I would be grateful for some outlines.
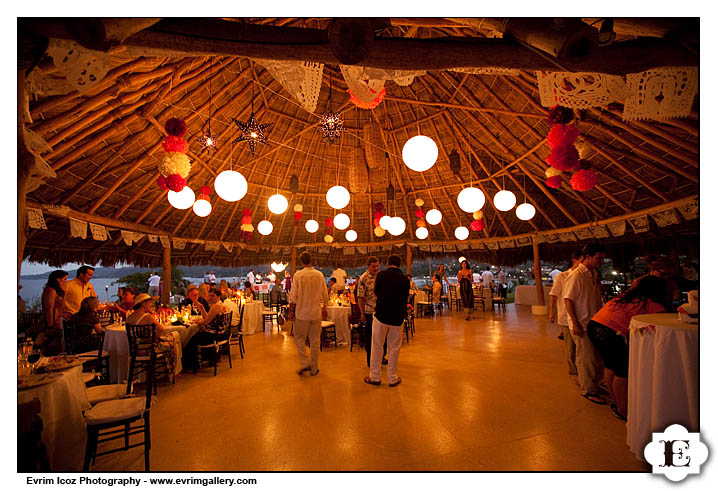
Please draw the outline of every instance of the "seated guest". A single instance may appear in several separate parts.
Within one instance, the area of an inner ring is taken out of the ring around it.
[[[592,318],[587,327],[587,332],[605,366],[604,379],[612,401],[611,408],[618,419],[625,420],[627,413],[627,386],[629,351],[629,326],[631,318],[636,315],[667,312],[667,300],[666,293],[668,285],[665,279],[650,274],[640,278],[636,285],[620,296],[613,299],[604,305]]]
[[[209,293],[210,285],[206,284],[200,284],[198,288],[198,293],[200,298],[204,299],[207,303],[208,305],[209,301]]]
[[[93,296],[84,298],[81,302],[79,311],[70,318],[70,322],[74,327],[74,331],[72,334],[72,350],[76,353],[82,353],[98,349],[99,340],[96,335],[104,333],[97,311],[99,306],[98,298]]]
[[[157,322],[152,314],[154,304],[159,297],[155,296],[151,297],[147,294],[143,293],[135,296],[135,304],[127,317],[126,321],[128,325],[155,325],[156,346],[158,351],[164,353],[168,361],[168,367],[173,374],[176,363],[176,353],[173,342],[159,339],[164,329],[162,325]]]
[[[432,290],[432,295],[434,303],[439,303],[442,294],[443,286],[441,281],[441,277],[438,275],[434,275],[433,279]]]
[[[281,303],[282,295],[284,292],[280,279],[276,277],[275,283],[269,295],[270,297],[270,303],[277,304]]]
[[[194,306],[196,302],[200,303],[205,309],[206,311],[210,309],[209,304],[205,299],[200,297],[199,294],[198,288],[195,284],[190,284],[186,290],[186,298],[178,305],[183,306],[190,306],[192,309],[192,315],[201,315],[201,311]]]
[[[249,281],[245,281],[244,286],[244,292],[245,298],[249,299],[256,300],[257,296],[257,295],[253,288],[251,283]]]
[[[126,319],[133,309],[136,303],[135,298],[137,292],[134,288],[130,287],[131,288],[124,288],[122,293],[121,300],[116,306],[113,310],[118,311],[122,317]]]
[[[220,292],[223,297],[227,298],[230,294],[229,288],[226,280],[222,279],[220,282],[219,287]]]
[[[202,313],[203,320],[198,323],[203,329],[192,337],[183,349],[182,362],[184,369],[190,372],[196,372],[199,368],[199,360],[197,356],[197,346],[202,345],[211,344],[217,337],[216,331],[210,327],[218,314],[228,313],[229,309],[220,301],[221,295],[217,287],[210,289],[208,295],[210,299],[210,308],[207,312],[202,304],[195,302],[195,305]],[[208,359],[215,355],[215,351],[206,350],[203,354],[203,358]]]
[[[331,296],[332,293],[338,293],[339,291],[337,286],[337,282],[336,278],[332,277],[329,281],[328,292]]]
[[[239,326],[240,320],[240,315],[239,308],[238,304],[233,301],[231,297],[226,297],[222,302],[227,309],[232,312],[231,326],[235,327]]]

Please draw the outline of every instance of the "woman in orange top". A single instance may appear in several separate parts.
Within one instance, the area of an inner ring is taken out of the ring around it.
[[[629,355],[628,344],[629,325],[632,317],[636,315],[663,312],[667,312],[666,300],[667,282],[663,278],[648,275],[644,277],[632,288],[622,295],[606,303],[594,316],[587,326],[588,335],[604,364],[604,379],[612,401],[611,408],[618,419],[625,420],[627,409],[627,393],[628,359]]]

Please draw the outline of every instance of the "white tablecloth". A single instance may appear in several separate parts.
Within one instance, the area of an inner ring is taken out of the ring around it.
[[[537,304],[537,290],[535,285],[518,285],[515,289],[515,296],[514,303],[521,305],[533,305]],[[549,293],[552,287],[551,285],[543,285],[544,293],[544,299],[545,305],[549,305],[550,302]]]
[[[351,313],[351,307],[347,306],[328,306],[327,308],[328,320],[334,322],[335,326],[337,343],[340,344],[342,343],[347,344],[351,341],[350,335],[351,336],[349,325],[349,320],[348,318]]]
[[[242,329],[242,334],[251,334],[264,331],[262,313],[264,309],[264,304],[260,301],[253,301],[248,303],[244,303],[244,313]]]
[[[631,450],[639,459],[644,460],[643,449],[652,439],[651,432],[662,432],[671,424],[681,424],[690,432],[699,432],[698,337],[698,324],[681,323],[676,313],[639,315],[633,317],[630,324],[627,431],[627,442]]]
[[[44,427],[42,437],[47,449],[51,469],[55,471],[82,471],[87,432],[82,412],[90,407],[87,397],[85,385],[82,379],[82,366],[77,366],[71,369],[61,372],[63,376],[54,382],[33,388],[18,390],[18,403],[28,402],[37,396],[41,403],[41,415]]]

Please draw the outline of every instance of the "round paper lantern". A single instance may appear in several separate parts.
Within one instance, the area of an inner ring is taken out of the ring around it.
[[[333,241],[334,240],[332,235],[327,234],[327,235],[324,236],[324,242],[328,243],[332,243]]]
[[[305,228],[309,233],[313,233],[317,232],[319,228],[319,224],[316,220],[310,219],[305,224]]]
[[[464,211],[468,213],[472,213],[481,209],[485,203],[485,197],[483,192],[477,188],[470,187],[468,188],[464,188],[459,194],[457,200],[459,207]]]
[[[431,168],[435,163],[438,157],[438,148],[435,142],[429,137],[422,135],[418,135],[408,140],[405,144],[402,151],[402,158],[407,167],[417,172],[422,172]]]
[[[260,234],[264,235],[268,235],[272,233],[273,229],[273,227],[272,223],[266,220],[263,220],[259,222],[257,226],[257,230]]]
[[[515,206],[516,202],[516,197],[514,193],[510,191],[506,190],[499,190],[494,197],[493,201],[494,205],[498,210],[503,211],[507,211],[511,209]]]
[[[205,217],[209,215],[212,211],[212,207],[206,195],[200,195],[200,197],[194,202],[193,206],[193,210],[196,215],[200,217]]]
[[[214,186],[218,196],[224,200],[230,202],[234,202],[242,199],[247,194],[248,186],[246,179],[241,173],[231,170],[227,170],[220,173],[215,179]]]
[[[423,227],[420,227],[416,229],[415,234],[417,238],[422,240],[427,238],[429,233],[427,228]]]
[[[442,219],[442,215],[440,211],[436,208],[432,209],[427,212],[425,217],[427,222],[431,225],[436,225],[440,223]]]
[[[483,218],[483,212],[480,210],[473,213],[473,217],[475,220],[479,220]]]
[[[402,218],[397,216],[392,218],[388,231],[391,235],[396,236],[403,234],[406,229],[406,222]]]
[[[276,272],[281,272],[285,270],[287,265],[287,264],[272,262],[271,265],[272,270]]]
[[[534,206],[529,203],[523,203],[516,208],[516,214],[519,219],[524,221],[532,219],[535,215],[536,211]]]
[[[346,240],[350,242],[354,242],[357,238],[357,232],[351,229],[347,231],[345,235]]]
[[[471,230],[476,231],[480,231],[484,228],[485,224],[483,220],[473,220],[470,224],[470,226]]]
[[[389,228],[392,222],[392,217],[388,216],[389,215],[385,215],[380,218],[379,222],[379,226],[383,229],[385,230],[389,230]]]
[[[288,201],[283,195],[279,194],[271,195],[268,200],[267,205],[270,211],[274,214],[279,214],[284,213],[287,209],[288,205]]]
[[[385,235],[386,231],[386,230],[380,227],[375,227],[374,232],[374,233],[377,237],[381,237]]]
[[[464,262],[462,261],[466,261],[466,258],[463,256],[462,256],[458,258],[458,263],[460,264]]]
[[[346,230],[350,223],[350,219],[349,216],[343,213],[340,213],[335,216],[333,220],[333,226],[340,230]]]
[[[415,200],[415,204],[418,208],[419,207],[423,206],[424,202],[424,200],[420,198],[418,198]]]
[[[178,209],[187,209],[193,206],[195,199],[195,194],[190,187],[185,186],[180,192],[175,192],[170,190],[167,195],[169,203],[174,207]]]
[[[296,212],[302,212],[303,210],[303,205],[301,204],[297,204],[293,207],[293,211]]]
[[[343,208],[347,206],[350,200],[350,195],[348,190],[342,186],[334,186],[327,191],[326,196],[327,203],[334,209],[339,209]]]
[[[469,229],[463,226],[460,226],[455,229],[455,237],[459,240],[463,240],[467,239],[469,235]]]

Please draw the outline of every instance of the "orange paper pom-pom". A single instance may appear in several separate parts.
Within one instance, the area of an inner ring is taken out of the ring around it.
[[[597,183],[597,176],[595,172],[588,169],[580,170],[573,175],[570,182],[571,186],[574,190],[581,191],[587,191],[593,188]]]

